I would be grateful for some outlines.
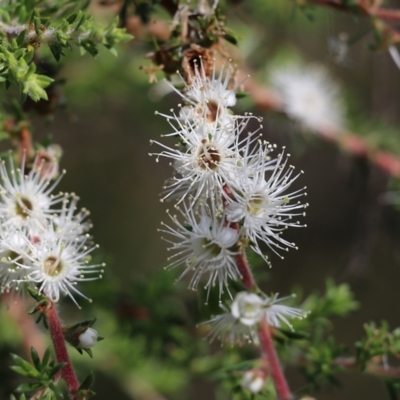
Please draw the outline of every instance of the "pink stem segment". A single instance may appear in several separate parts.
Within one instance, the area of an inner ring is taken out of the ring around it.
[[[268,364],[271,375],[273,380],[277,395],[278,400],[289,400],[293,398],[285,377],[282,370],[276,351],[273,344],[269,327],[266,319],[264,317],[260,323],[259,334],[259,338],[262,351],[262,355],[266,360]]]
[[[59,318],[57,312],[55,305],[49,300],[49,306],[46,311],[47,322],[49,327],[50,334],[53,344],[57,360],[60,364],[62,362],[67,363],[65,367],[61,370],[61,374],[63,378],[67,385],[70,395],[71,399],[75,399],[75,396],[79,389],[80,385],[73,368],[68,354],[63,334],[62,326]]]
[[[247,289],[251,290],[255,287],[255,283],[253,275],[249,266],[248,263],[246,256],[244,253],[239,253],[236,257],[236,261],[238,269],[241,275],[241,280],[243,284]]]
[[[374,15],[380,19],[382,19],[392,21],[400,22],[400,10],[394,9],[379,9],[372,15]]]

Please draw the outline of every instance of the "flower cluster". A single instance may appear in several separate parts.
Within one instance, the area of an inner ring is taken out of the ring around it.
[[[183,276],[193,272],[190,287],[195,289],[203,276],[207,276],[206,287],[209,291],[212,286],[217,285],[221,293],[227,288],[229,279],[240,280],[242,275],[237,266],[237,257],[244,254],[245,249],[249,246],[269,263],[265,251],[264,244],[278,254],[296,246],[282,237],[282,232],[290,226],[301,226],[295,218],[304,214],[307,205],[298,200],[306,194],[304,188],[290,191],[290,187],[299,175],[289,163],[289,157],[284,148],[275,158],[276,147],[261,139],[260,128],[248,133],[249,121],[261,123],[261,119],[249,114],[243,116],[235,115],[230,108],[236,104],[236,89],[231,66],[223,66],[217,74],[215,64],[210,68],[201,62],[195,65],[194,72],[188,71],[182,92],[174,89],[182,98],[178,114],[171,109],[171,114],[163,114],[172,128],[172,133],[164,135],[178,139],[173,148],[159,142],[151,141],[162,147],[162,151],[155,154],[158,160],[163,157],[169,160],[173,170],[173,177],[165,183],[162,201],[167,199],[175,201],[179,216],[169,214],[172,224],[163,224],[162,232],[167,234],[164,239],[171,244],[169,250],[173,251],[170,267],[184,266]]]
[[[11,156],[0,164],[0,253],[1,257],[0,268],[0,286],[1,292],[19,291],[24,284],[34,286],[53,301],[58,301],[61,294],[66,294],[77,304],[73,294],[78,294],[86,298],[76,287],[78,282],[96,279],[101,276],[103,264],[89,265],[90,254],[97,246],[93,245],[90,237],[87,233],[91,226],[87,219],[89,213],[85,209],[77,211],[78,198],[75,194],[53,193],[65,171],[54,180],[58,170],[54,147],[46,151],[39,152],[32,165],[28,167],[24,159],[20,168],[16,169]]]
[[[211,66],[200,59],[199,63],[195,61],[182,78],[184,89],[180,91],[173,87],[182,99],[178,112],[171,110],[171,114],[163,114],[172,128],[172,133],[164,135],[178,140],[173,147],[160,142],[150,141],[162,147],[162,151],[155,154],[158,162],[162,157],[168,159],[174,175],[165,183],[162,200],[174,200],[176,213],[167,212],[170,222],[162,224],[163,239],[168,242],[171,253],[168,268],[184,267],[179,279],[190,275],[189,286],[194,291],[204,278],[208,301],[211,288],[217,285],[220,297],[226,291],[233,301],[230,307],[221,304],[223,313],[204,323],[212,326],[208,337],[211,341],[217,339],[232,345],[247,342],[259,343],[259,327],[262,321],[270,326],[279,328],[282,323],[292,328],[288,318],[302,318],[307,314],[301,310],[282,305],[276,294],[267,296],[258,289],[246,260],[246,251],[250,248],[269,264],[269,259],[265,253],[266,247],[278,255],[297,246],[283,237],[283,231],[292,226],[302,226],[296,218],[305,214],[306,203],[301,203],[300,198],[306,195],[305,188],[290,189],[291,185],[300,175],[289,162],[289,156],[284,148],[280,151],[273,145],[262,139],[260,119],[250,114],[236,116],[230,108],[236,104],[236,95],[231,66],[223,66],[217,74],[215,63]],[[260,390],[268,377],[263,368],[244,378],[243,386],[254,392]],[[248,291],[238,293],[234,298],[228,285],[230,280],[241,281]],[[257,130],[249,132],[250,122],[260,124]]]

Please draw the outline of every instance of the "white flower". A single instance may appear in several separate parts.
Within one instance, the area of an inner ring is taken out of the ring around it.
[[[35,228],[44,223],[55,211],[52,207],[60,202],[65,198],[64,194],[53,195],[52,193],[62,176],[52,183],[41,174],[41,168],[33,169],[27,174],[25,174],[25,161],[21,164],[21,169],[15,169],[10,155],[8,165],[3,161],[0,165],[0,214],[7,225],[17,227],[26,227]]]
[[[212,342],[216,339],[220,340],[222,344],[227,343],[231,345],[241,345],[245,343],[258,343],[258,337],[256,327],[242,324],[239,319],[235,318],[229,310],[223,305],[219,305],[225,312],[222,314],[216,316],[210,320],[202,323],[201,325],[209,324],[213,326],[206,338],[211,342]]]
[[[21,234],[19,230],[12,227],[10,230],[4,222],[0,226],[0,259],[1,257],[0,266],[0,293],[6,292],[7,293],[11,291],[20,292],[21,288],[20,280],[25,276],[25,269],[16,264],[15,261],[24,263],[26,261],[20,251],[16,251],[20,248],[27,250],[25,246],[23,236],[27,234],[26,232]]]
[[[172,88],[182,97],[184,104],[180,112],[180,118],[185,121],[188,120],[195,125],[201,125],[205,123],[227,127],[233,123],[233,115],[228,108],[236,105],[236,97],[234,89],[230,89],[232,78],[232,70],[231,66],[223,66],[218,75],[214,63],[212,73],[209,78],[201,61],[199,65],[195,65],[195,72],[193,76],[189,70],[188,84],[182,79],[185,86],[182,92]]]
[[[282,322],[289,326],[290,329],[294,329],[287,318],[294,318],[301,319],[307,316],[309,313],[300,309],[278,304],[287,299],[287,297],[278,299],[278,294],[272,294],[270,297],[265,295],[262,297],[252,293],[240,292],[236,296],[229,311],[225,306],[221,305],[221,307],[225,312],[200,325],[209,324],[213,326],[207,337],[210,341],[218,339],[223,343],[227,341],[232,345],[247,342],[253,342],[257,344],[259,342],[257,329],[258,323],[262,318],[266,318],[268,325],[278,328],[281,327]]]
[[[64,199],[60,212],[53,216],[52,220],[57,227],[57,229],[63,232],[64,238],[70,237],[74,240],[87,240],[86,233],[92,228],[92,224],[87,219],[91,212],[84,208],[78,211],[77,204],[80,198],[73,193]]]
[[[253,293],[241,292],[236,295],[236,296],[231,306],[231,312],[232,316],[240,321],[244,325],[251,326],[259,322],[263,315],[263,306],[264,302],[262,298]]]
[[[60,294],[66,294],[77,304],[73,295],[78,294],[87,299],[75,286],[80,282],[94,280],[100,278],[103,271],[104,264],[88,265],[90,259],[89,254],[99,246],[86,247],[86,240],[77,240],[69,235],[65,237],[62,230],[56,230],[53,225],[49,223],[36,232],[34,237],[27,234],[19,233],[24,242],[23,246],[16,246],[12,249],[17,253],[22,255],[23,260],[14,260],[13,262],[18,266],[24,269],[25,273],[19,282],[24,282],[33,283],[38,286],[38,290],[48,296],[52,301],[56,302],[60,299]]]
[[[162,200],[169,198],[178,198],[178,204],[189,195],[193,198],[192,205],[202,198],[216,198],[220,201],[223,187],[233,175],[240,156],[238,149],[238,130],[244,127],[239,126],[229,134],[224,130],[215,127],[211,128],[206,126],[200,128],[192,126],[185,127],[181,125],[182,130],[177,132],[183,144],[177,148],[170,148],[158,142],[154,142],[166,149],[158,155],[157,162],[160,156],[170,159],[176,174],[165,186],[165,194]]]
[[[340,95],[338,86],[332,81],[325,69],[319,66],[312,65],[308,67],[291,66],[275,71],[272,75],[272,80],[273,84],[283,97],[284,107],[285,112],[292,118],[311,130],[328,130],[333,133],[340,131],[342,129],[344,120],[342,106],[340,102]]]
[[[308,312],[300,309],[287,306],[277,303],[279,303],[289,298],[290,297],[286,297],[279,299],[277,294],[272,294],[270,297],[266,296],[264,303],[264,308],[265,316],[269,325],[275,327],[280,328],[282,322],[286,324],[289,328],[293,330],[292,326],[288,320],[288,318],[303,319],[308,315]]]
[[[241,386],[245,389],[249,390],[252,393],[259,393],[263,388],[266,382],[267,378],[267,374],[265,369],[261,368],[255,368],[244,373],[241,380]]]
[[[95,346],[98,340],[98,333],[95,329],[88,327],[83,333],[79,335],[79,343],[77,347],[81,349],[87,349],[92,347]]]
[[[295,248],[295,244],[287,241],[280,235],[288,226],[300,226],[299,222],[291,221],[293,217],[304,215],[304,211],[297,211],[305,209],[308,205],[292,201],[305,194],[303,188],[287,194],[287,191],[293,182],[300,174],[293,176],[294,166],[287,166],[288,157],[282,152],[276,160],[270,160],[268,147],[260,145],[257,153],[248,159],[243,158],[243,165],[238,171],[237,179],[231,182],[232,195],[229,199],[226,209],[227,220],[240,223],[244,234],[250,239],[252,248],[266,259],[259,247],[257,241],[265,242],[275,253],[275,248],[286,250],[290,247]]]
[[[212,208],[201,206],[198,212],[198,221],[193,210],[184,209],[180,211],[182,216],[185,220],[184,225],[179,221],[176,216],[169,215],[175,227],[170,227],[164,224],[165,228],[161,231],[168,234],[170,237],[162,238],[173,245],[167,250],[172,250],[176,253],[169,258],[170,263],[169,268],[173,268],[181,265],[185,268],[179,279],[190,273],[193,273],[189,286],[192,289],[196,289],[203,275],[209,276],[205,286],[209,292],[211,287],[218,284],[220,295],[227,286],[228,279],[239,280],[240,274],[237,268],[235,258],[237,252],[234,247],[239,238],[239,234],[236,230],[226,226],[223,215],[219,217]]]

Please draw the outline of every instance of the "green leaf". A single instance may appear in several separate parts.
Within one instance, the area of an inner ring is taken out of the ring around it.
[[[310,337],[310,334],[306,332],[300,331],[296,331],[281,329],[279,329],[280,333],[283,333],[287,338],[292,339],[298,340],[302,339],[306,339]]]
[[[66,18],[66,20],[69,24],[73,24],[76,19],[78,15],[78,13],[74,13],[72,14]]]
[[[15,354],[11,354],[11,356],[13,360],[17,365],[15,366],[11,366],[10,368],[21,374],[26,375],[31,374],[37,376],[37,370],[28,362],[19,356]],[[18,372],[21,371],[23,372]]]
[[[49,46],[51,52],[56,61],[60,61],[61,56],[63,56],[64,55],[63,48],[59,43],[50,43]]]
[[[24,44],[25,40],[25,38],[27,30],[26,29],[22,31],[21,32],[16,39],[18,45],[21,46]]]
[[[35,348],[33,347],[31,347],[31,357],[34,364],[34,365],[38,371],[41,371],[41,367],[42,367],[39,356]]]
[[[87,377],[84,380],[80,386],[79,390],[89,390],[91,387],[94,381],[94,374],[92,370]]]
[[[42,359],[42,363],[43,365],[47,365],[49,361],[51,352],[50,347],[48,347],[45,352]]]
[[[24,57],[25,62],[28,64],[33,60],[34,54],[35,53],[34,49],[32,49],[26,53]]]
[[[62,363],[59,363],[54,366],[49,374],[49,378],[52,379],[60,370],[64,368],[67,364],[66,362]]]
[[[227,33],[224,35],[224,39],[233,44],[236,45],[238,44],[238,39],[234,35],[228,34]]]
[[[16,393],[21,393],[36,390],[43,388],[43,385],[40,383],[22,383],[24,384],[20,384],[15,390]]]

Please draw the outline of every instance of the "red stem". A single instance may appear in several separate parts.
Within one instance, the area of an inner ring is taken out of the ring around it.
[[[241,275],[241,280],[243,284],[247,289],[251,290],[255,287],[255,283],[253,275],[249,266],[248,263],[246,256],[244,253],[239,253],[236,257],[236,261],[238,269]]]
[[[378,9],[372,14],[375,16],[380,19],[385,20],[395,21],[400,22],[400,10],[386,9]]]
[[[285,377],[282,370],[271,336],[269,327],[266,319],[264,317],[260,323],[259,334],[259,338],[262,351],[263,358],[265,358],[268,364],[271,375],[273,380],[277,395],[278,400],[289,400],[293,398]]]
[[[59,318],[57,312],[55,305],[49,300],[50,305],[46,312],[47,321],[57,360],[60,364],[62,362],[67,363],[65,367],[61,370],[61,374],[66,383],[72,399],[75,399],[76,392],[79,390],[80,384],[77,378],[69,357],[66,346],[63,334],[62,326]]]
[[[394,9],[379,9],[369,8],[365,5],[359,3],[359,7],[357,9],[362,15],[367,16],[374,16],[382,20],[400,22],[400,10]],[[353,12],[354,8],[352,9],[347,6],[337,2],[336,0],[307,0],[308,3],[320,5],[325,6],[339,10],[347,12]]]

